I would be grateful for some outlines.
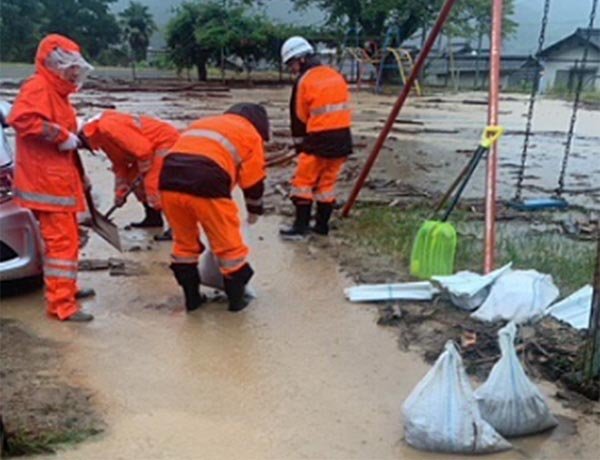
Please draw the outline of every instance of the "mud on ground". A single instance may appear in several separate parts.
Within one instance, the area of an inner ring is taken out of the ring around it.
[[[62,363],[61,356],[64,352],[64,344],[41,338],[26,329],[20,322],[7,319],[0,319],[0,360],[2,364],[0,371],[0,411],[6,432],[6,455],[17,455],[50,452],[58,444],[79,442],[90,436],[101,432],[105,426],[95,410],[92,400],[94,395],[88,390],[75,384],[74,380]]]

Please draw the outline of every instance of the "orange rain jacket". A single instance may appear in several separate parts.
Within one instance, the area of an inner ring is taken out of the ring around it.
[[[297,80],[293,88],[290,104],[291,129],[297,151],[328,158],[346,157],[352,153],[350,96],[347,85],[342,75],[332,68],[324,65],[314,64],[306,69]]]
[[[83,132],[92,147],[102,149],[107,155],[112,163],[115,176],[115,192],[119,197],[125,194],[135,177],[144,173],[144,189],[146,198],[150,206],[158,208],[160,203],[158,188],[159,176],[164,157],[169,149],[173,146],[180,136],[179,131],[167,122],[146,116],[136,116],[107,109],[100,118],[85,125]]]
[[[201,119],[193,123],[185,130],[167,155],[160,177],[160,190],[175,191],[206,198],[230,198],[232,189],[238,184],[243,190],[248,211],[255,214],[263,214],[262,194],[264,189],[265,165],[263,139],[252,123],[242,116],[235,114],[226,114]]]
[[[8,122],[17,132],[16,144],[17,150],[14,185],[13,189],[17,203],[28,208],[43,211],[61,211],[76,212],[85,210],[82,179],[75,161],[76,151],[58,151],[58,145],[67,140],[70,132],[75,133],[77,129],[75,111],[68,98],[69,94],[77,90],[76,85],[64,80],[47,68],[45,61],[49,54],[57,48],[61,48],[67,51],[80,52],[80,47],[72,41],[60,35],[52,34],[42,40],[38,48],[35,60],[36,73],[24,83],[14,103]]]

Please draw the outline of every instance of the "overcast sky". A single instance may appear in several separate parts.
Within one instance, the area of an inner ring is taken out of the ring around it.
[[[537,41],[544,0],[515,0],[516,11],[514,19],[520,24],[516,35],[503,46],[507,53],[527,54],[534,52],[537,47]],[[574,31],[578,27],[587,27],[592,0],[551,0],[550,21],[547,31],[546,45],[558,40]],[[319,10],[313,8],[300,13],[294,10],[289,0],[266,0],[264,10],[272,18],[279,21],[292,23],[300,21],[304,24],[322,24],[325,18]],[[160,28],[164,27],[171,15],[171,11],[173,7],[180,4],[184,0],[137,0],[149,6]],[[120,11],[128,5],[129,0],[118,0],[114,7],[114,11]],[[154,37],[153,44],[159,44],[159,37]],[[596,22],[596,27],[600,27],[600,20]]]

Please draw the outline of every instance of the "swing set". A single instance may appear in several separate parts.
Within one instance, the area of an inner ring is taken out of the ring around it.
[[[574,131],[583,85],[584,78],[596,13],[598,0],[593,0],[590,14],[588,27],[586,31],[586,39],[583,50],[581,65],[576,61],[574,70],[577,76],[572,110],[558,181],[558,185],[552,196],[523,199],[522,194],[530,139],[532,132],[532,119],[541,77],[541,66],[537,66],[532,84],[528,107],[524,140],[521,155],[521,159],[517,177],[516,190],[514,198],[508,202],[509,206],[520,211],[553,210],[567,209],[570,205],[563,195],[568,194],[578,194],[590,192],[590,189],[584,190],[565,189],[565,178],[574,135]],[[539,57],[543,49],[544,45],[550,7],[550,0],[545,0],[536,56]]]
[[[544,209],[563,209],[569,206],[563,195],[589,192],[592,190],[570,190],[565,188],[565,179],[574,133],[583,85],[583,80],[589,52],[589,45],[597,8],[598,0],[592,0],[592,5],[587,32],[587,38],[580,65],[576,63],[577,78],[570,122],[556,190],[554,196],[523,200],[522,193],[534,109],[541,73],[538,67],[532,86],[528,107],[526,129],[516,189],[516,194],[509,204],[518,209],[529,211]],[[342,210],[342,217],[348,217],[367,178],[400,111],[404,105],[415,82],[456,1],[457,0],[445,0],[438,17],[427,38],[401,91],[396,100],[384,125],[375,142],[364,166]],[[485,231],[484,272],[489,273],[494,267],[496,239],[496,200],[497,196],[498,144],[493,144],[487,153],[485,197]],[[498,127],[500,80],[500,62],[502,38],[502,18],[503,4],[502,0],[492,0],[492,7],[488,115],[487,126]],[[543,48],[549,12],[550,0],[544,0],[544,10],[538,43],[537,57]]]

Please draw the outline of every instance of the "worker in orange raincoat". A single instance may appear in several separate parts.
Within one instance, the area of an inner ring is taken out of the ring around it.
[[[329,222],[335,202],[335,189],[338,178],[347,157],[352,153],[351,118],[348,87],[342,75],[332,68],[321,64],[309,42],[301,37],[296,36],[288,39],[282,46],[281,53],[283,62],[298,76],[292,91],[290,106],[291,129],[292,135],[299,158],[298,165],[292,183],[291,197],[296,209],[295,220],[291,226],[280,229],[281,239],[292,240],[303,239],[310,230],[318,234],[327,235],[329,231]],[[316,201],[316,221],[313,227],[309,227],[313,200]]]
[[[87,74],[93,68],[81,57],[79,45],[67,38],[53,33],[40,41],[35,60],[36,73],[24,83],[14,103],[8,122],[17,131],[15,176],[13,192],[17,203],[33,211],[39,222],[41,234],[44,244],[44,278],[46,290],[47,312],[61,320],[80,321],[89,321],[93,319],[92,315],[81,310],[77,302],[77,283],[79,240],[76,213],[85,210],[83,178],[77,166],[77,149],[80,145],[77,130],[75,111],[69,100],[69,95],[80,88]]]
[[[183,131],[179,139],[166,156],[160,176],[159,186],[163,208],[172,229],[174,241],[171,268],[178,283],[183,289],[187,312],[199,307],[206,299],[200,292],[200,278],[197,266],[199,256],[204,250],[200,241],[199,225],[205,233],[224,277],[224,287],[228,298],[230,311],[239,311],[246,307],[249,301],[244,295],[246,285],[254,273],[247,260],[249,250],[243,240],[238,207],[232,198],[232,190],[237,184],[243,190],[248,216],[248,223],[253,224],[263,212],[263,197],[265,175],[264,142],[268,141],[270,134],[267,112],[261,105],[240,102],[230,108],[223,115],[204,118],[196,121]]]
[[[132,227],[163,227],[163,221],[160,211],[160,198],[158,188],[158,179],[164,156],[179,138],[179,131],[167,122],[143,115],[139,116],[108,110],[84,123],[82,134],[93,149],[103,149],[112,163],[115,178],[114,203],[120,207],[125,203],[126,195],[138,177],[143,177],[143,184],[134,190],[137,198],[144,205],[145,217],[141,222],[131,224]]]

